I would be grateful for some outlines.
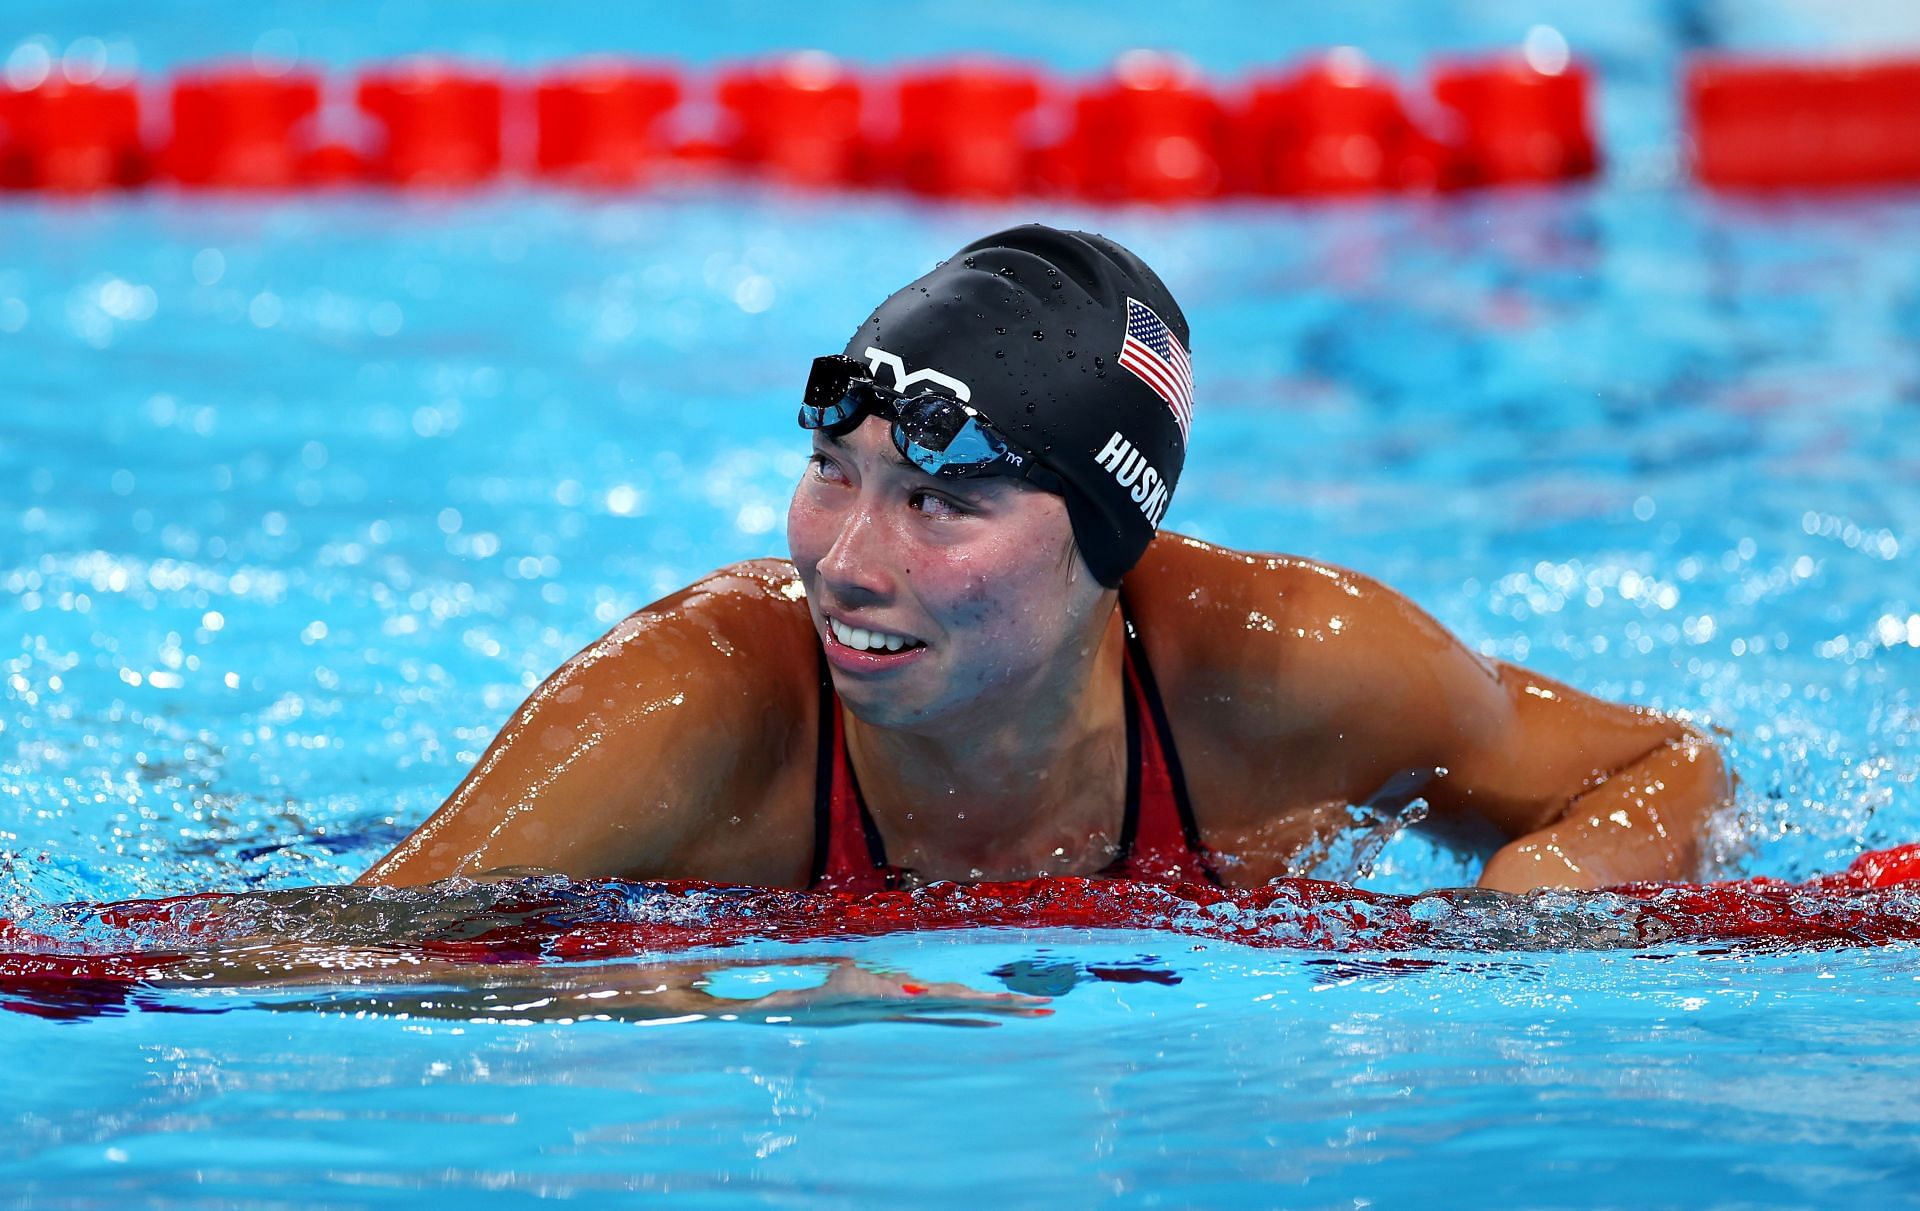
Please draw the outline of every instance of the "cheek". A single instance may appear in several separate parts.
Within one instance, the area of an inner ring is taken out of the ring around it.
[[[787,519],[787,533],[790,557],[802,574],[809,572],[830,545],[830,537],[824,537],[825,529],[821,510],[808,500],[807,487],[804,480],[796,489],[790,501]]]
[[[952,558],[922,564],[913,577],[915,591],[925,600],[937,597],[951,626],[979,650],[991,650],[1015,661],[1053,648],[1066,624],[1066,582],[1061,568],[1064,551],[1059,543],[1033,541],[1028,537],[952,553]]]

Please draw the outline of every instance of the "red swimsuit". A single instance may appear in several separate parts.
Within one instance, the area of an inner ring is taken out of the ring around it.
[[[1219,883],[1196,827],[1168,721],[1137,633],[1128,623],[1124,663],[1126,732],[1128,753],[1125,813],[1118,856],[1100,876],[1163,883],[1192,882]],[[808,889],[862,894],[901,887],[904,871],[887,863],[883,841],[862,797],[846,748],[839,702],[822,656],[819,755],[816,789],[814,858]]]

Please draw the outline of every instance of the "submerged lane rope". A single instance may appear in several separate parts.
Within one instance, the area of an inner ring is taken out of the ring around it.
[[[1317,880],[1284,879],[1250,890],[1066,877],[983,884],[945,884],[861,896],[676,882],[571,881],[554,875],[491,883],[457,880],[410,889],[328,887],[269,893],[205,894],[160,900],[46,906],[0,926],[0,1007],[47,1017],[77,1018],[135,1009],[202,1012],[162,999],[167,987],[223,987],[222,963],[244,964],[252,974],[234,987],[271,988],[278,971],[291,983],[349,985],[374,976],[389,984],[429,965],[518,967],[656,957],[754,942],[797,943],[964,929],[1152,930],[1255,947],[1343,953],[1424,949],[1482,952],[1645,948],[1664,945],[1744,945],[1767,949],[1854,947],[1920,940],[1920,844],[1862,855],[1846,872],[1795,884],[1763,878],[1716,884],[1645,884],[1590,892],[1538,891],[1521,896],[1465,888],[1394,896]]]

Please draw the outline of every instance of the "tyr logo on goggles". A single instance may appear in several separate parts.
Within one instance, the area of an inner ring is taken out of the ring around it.
[[[1064,482],[1036,461],[1030,451],[1010,441],[970,405],[928,385],[906,393],[876,384],[867,366],[843,354],[815,358],[797,421],[803,428],[823,430],[836,437],[852,430],[866,414],[877,415],[890,422],[893,445],[906,460],[930,474],[949,477],[1008,476],[1023,478],[1046,491],[1064,495]]]

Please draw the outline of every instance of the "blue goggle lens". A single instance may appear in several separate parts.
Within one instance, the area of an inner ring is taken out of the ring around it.
[[[797,419],[803,428],[844,432],[869,412],[891,421],[891,435],[897,450],[911,463],[930,474],[952,477],[1002,474],[1034,478],[1034,460],[1016,451],[985,419],[955,399],[932,391],[906,397],[873,383],[864,365],[845,356],[817,357]]]

